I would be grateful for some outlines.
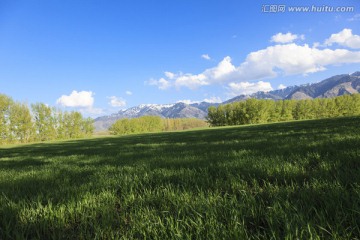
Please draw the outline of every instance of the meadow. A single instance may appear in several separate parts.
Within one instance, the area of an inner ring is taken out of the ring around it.
[[[81,140],[62,141],[0,147],[0,239],[301,239],[360,239],[360,117],[349,117],[317,120],[287,122],[270,124],[200,129],[188,131],[130,135],[118,137],[100,137]]]

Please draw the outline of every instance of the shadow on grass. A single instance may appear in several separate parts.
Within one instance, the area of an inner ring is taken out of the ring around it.
[[[31,202],[51,200],[54,204],[65,204],[71,199],[80,200],[86,193],[102,191],[105,186],[116,191],[116,186],[107,186],[101,182],[97,175],[101,171],[111,179],[110,171],[116,172],[127,167],[136,168],[132,174],[137,176],[148,174],[151,179],[147,182],[143,181],[141,187],[147,189],[155,189],[161,186],[171,185],[196,194],[201,190],[233,195],[241,199],[240,192],[232,187],[234,179],[243,181],[250,186],[256,182],[260,188],[265,184],[275,185],[279,187],[293,185],[303,187],[316,182],[338,182],[344,189],[350,189],[355,184],[360,184],[360,175],[356,169],[360,169],[360,131],[358,127],[360,118],[340,118],[312,121],[305,121],[237,127],[227,127],[193,131],[136,135],[27,145],[4,149],[0,149],[0,173],[9,174],[9,178],[17,176],[11,179],[0,179],[0,188],[3,195],[15,202],[25,200]],[[338,189],[328,190],[320,187],[316,188],[307,187],[295,193],[290,193],[280,189],[276,197],[292,201],[297,209],[304,208],[304,202],[296,201],[304,196],[314,195],[315,199],[306,199],[309,203],[309,208],[301,211],[311,211],[323,204],[325,211],[331,212],[332,205],[326,203],[324,198],[334,198],[336,203],[341,202],[341,194]],[[269,206],[276,196],[265,195],[269,193],[256,193],[259,201]],[[352,203],[348,201],[345,206],[350,208]],[[10,209],[0,208],[4,211],[16,211]],[[192,173],[179,171],[190,169]]]

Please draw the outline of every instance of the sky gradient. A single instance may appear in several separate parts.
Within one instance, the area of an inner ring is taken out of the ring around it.
[[[333,75],[360,71],[360,2],[356,0],[343,1],[337,0],[318,1],[280,0],[234,1],[99,1],[67,1],[0,0],[0,92],[22,102],[31,103],[41,102],[67,110],[80,110],[84,115],[93,117],[110,114],[125,108],[148,103],[166,104],[181,101],[224,101],[239,94],[247,94],[261,90],[266,91],[292,85],[317,82]],[[353,7],[349,12],[324,11],[320,12],[291,12],[289,7],[308,7]],[[284,12],[269,12],[273,6],[285,6]]]

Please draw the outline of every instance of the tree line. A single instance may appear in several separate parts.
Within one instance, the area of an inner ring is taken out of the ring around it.
[[[235,125],[252,124],[284,121],[310,119],[315,119],[336,117],[343,116],[351,116],[360,115],[360,94],[353,94],[351,95],[345,95],[333,98],[322,98],[302,100],[281,100],[277,101],[271,100],[247,99],[248,100],[217,106],[219,107],[209,107],[208,112],[207,120],[210,126],[218,126]]]
[[[50,107],[42,103],[31,104],[30,108],[27,104],[14,101],[9,97],[3,94],[0,94],[0,144],[15,143],[27,143],[37,141],[44,141],[62,139],[83,138],[81,137],[91,136],[94,130],[92,118],[84,118],[81,113],[73,111],[74,112],[64,112],[58,109]]]
[[[164,119],[160,117],[156,116],[144,116],[138,118],[128,119],[126,118],[117,120],[109,129],[110,133],[114,135],[123,135],[139,133],[154,132],[172,131],[183,130],[200,127],[205,127],[209,125],[206,122],[202,120],[191,118]]]

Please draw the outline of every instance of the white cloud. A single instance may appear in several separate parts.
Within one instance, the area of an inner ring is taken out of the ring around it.
[[[281,84],[278,86],[278,90],[279,88],[281,90],[286,88],[287,87],[283,84]]]
[[[126,91],[126,93],[125,91],[126,95],[130,95],[134,94],[130,91]]]
[[[304,35],[301,35],[299,36],[295,34],[289,32],[285,34],[281,33],[277,33],[277,34],[272,36],[271,38],[271,42],[280,43],[290,43],[299,38],[303,40],[305,39]]]
[[[209,83],[211,83],[225,81],[228,79],[229,75],[233,73],[236,69],[234,65],[230,62],[232,61],[230,57],[228,56],[224,58],[216,67],[205,70],[203,73],[206,77],[207,78]]]
[[[313,73],[325,70],[327,65],[337,65],[347,63],[356,63],[360,62],[360,52],[354,52],[343,49],[335,49],[337,50],[312,48],[307,45],[299,45],[292,43],[291,44],[270,46],[265,49],[250,53],[237,70],[238,77],[243,80],[248,80],[261,79],[271,77],[275,77],[279,74],[289,75]]]
[[[270,83],[268,82],[258,81],[260,82],[255,83],[245,82],[241,82],[237,83],[233,82],[229,83],[230,95],[235,96],[245,94],[243,95],[248,95],[259,91],[263,91],[265,92],[273,90]]]
[[[211,60],[211,58],[208,54],[205,54],[201,55],[201,57],[202,58],[206,60]]]
[[[282,75],[292,75],[301,74],[305,75],[325,70],[327,66],[351,63],[360,63],[360,51],[353,51],[345,49],[333,49],[320,47],[320,44],[315,44],[311,47],[307,44],[301,45],[294,43],[288,43],[286,44],[278,44],[256,51],[249,53],[244,61],[236,67],[229,56],[225,57],[218,65],[212,68],[206,69],[202,72],[197,74],[182,74],[184,73],[175,74],[167,72],[165,74],[167,78],[162,78],[158,80],[150,80],[149,84],[158,86],[161,89],[166,89],[174,86],[178,88],[182,87],[186,87],[190,89],[196,89],[200,87],[215,84],[241,83],[272,78]],[[296,38],[303,38],[301,35]],[[357,35],[351,35],[352,37],[356,36],[357,40]],[[232,86],[236,89],[236,85]]]
[[[207,81],[207,77],[203,74],[194,75],[190,74],[183,74],[179,76],[178,76],[175,81],[175,85],[176,87],[180,87],[184,86],[189,88],[193,90],[201,86],[209,85],[209,83]]]
[[[78,92],[74,90],[70,95],[63,95],[58,99],[57,99],[56,103],[62,106],[67,107],[86,107],[91,108],[94,102],[93,92],[89,91],[82,91]]]
[[[336,43],[342,46],[343,46],[356,49],[356,48],[360,48],[360,36],[358,35],[353,35],[351,29],[346,29],[346,28],[341,31],[341,32],[334,34],[331,35],[330,38],[326,39],[325,41],[325,45],[331,46],[332,44]]]
[[[187,87],[191,89],[195,89],[201,86],[204,86],[219,82],[226,81],[228,77],[231,73],[235,71],[235,67],[231,62],[231,58],[227,56],[215,67],[208,69],[207,69],[202,73],[196,75],[190,74],[180,74],[176,76],[175,85],[177,87]]]
[[[110,100],[109,105],[111,105],[113,107],[122,107],[126,106],[126,101],[123,99],[119,97],[113,96],[107,98],[111,99]]]

